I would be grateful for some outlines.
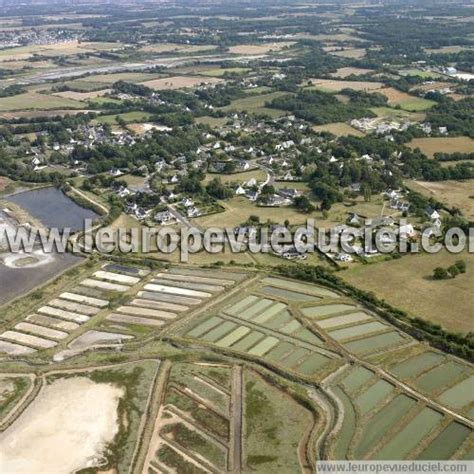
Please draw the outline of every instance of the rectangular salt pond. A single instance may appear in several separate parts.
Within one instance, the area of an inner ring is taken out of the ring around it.
[[[230,332],[238,326],[234,323],[229,321],[224,321],[224,322],[208,332],[203,335],[199,338],[205,341],[213,343],[221,338]]]
[[[57,344],[57,342],[52,341],[35,336],[25,334],[15,331],[7,331],[0,335],[0,337],[9,340],[15,343],[23,344],[37,348],[44,349],[55,347]]]
[[[266,321],[265,326],[266,327],[271,329],[278,330],[285,325],[294,319],[292,315],[286,310],[281,311],[283,312],[278,313],[272,318]]]
[[[56,316],[60,318],[78,323],[82,323],[87,322],[90,318],[84,315],[66,311],[60,309],[47,306],[43,306],[37,310],[39,314],[40,313],[45,314],[49,316]]]
[[[281,328],[280,331],[281,332],[285,334],[291,334],[301,327],[301,325],[297,320],[293,320]]]
[[[177,315],[174,313],[163,311],[151,309],[135,307],[131,306],[121,306],[116,310],[120,313],[138,316],[163,319],[175,319]]]
[[[280,279],[272,277],[267,277],[262,280],[263,284],[264,283],[284,288],[307,293],[317,296],[335,298],[339,298],[338,294],[328,289],[315,285],[283,279]]]
[[[391,428],[395,424],[416,404],[417,401],[405,395],[398,395],[381,410],[370,419],[365,425],[360,437],[360,441],[354,450],[355,459],[363,459],[366,454],[374,447]]]
[[[161,278],[159,279],[155,279],[151,280],[151,284],[159,284],[172,285],[181,288],[185,288],[193,290],[204,291],[208,291],[212,293],[223,291],[225,289],[224,286],[219,286],[207,284],[175,281],[169,281],[165,279]]]
[[[421,452],[417,458],[419,460],[446,460],[450,459],[461,445],[472,432],[470,428],[458,422],[452,422]]]
[[[249,353],[250,354],[258,356],[262,356],[275,346],[278,344],[279,340],[272,336],[267,337],[258,343],[248,351]]]
[[[252,322],[259,324],[263,324],[274,317],[275,316],[281,311],[285,309],[286,305],[282,303],[275,303],[264,311],[258,315],[252,318]]]
[[[459,409],[474,401],[474,375],[473,375],[460,382],[447,390],[438,396],[438,400],[453,408],[457,408]]]
[[[374,352],[382,348],[398,345],[408,341],[403,337],[396,331],[391,332],[385,333],[378,335],[358,340],[344,344],[347,350],[357,353],[367,353]]]
[[[311,354],[311,353],[312,352],[305,348],[296,348],[295,350],[286,357],[281,359],[279,362],[280,365],[291,368],[298,363],[301,363],[303,360],[305,358]]]
[[[336,328],[336,327],[345,325],[374,319],[369,314],[362,312],[358,312],[340,316],[335,316],[317,322],[318,326],[324,329]]]
[[[266,295],[279,297],[287,300],[298,301],[314,301],[320,299],[319,297],[307,295],[303,293],[299,293],[295,291],[286,290],[286,289],[269,286],[265,286],[259,290]]]
[[[31,354],[37,352],[37,350],[29,347],[24,346],[10,342],[2,341],[0,339],[0,353],[5,353],[11,355],[22,355]]]
[[[92,279],[86,279],[80,282],[82,286],[109,291],[126,292],[131,288],[129,286],[113,283],[106,282]]]
[[[366,383],[374,376],[373,372],[363,367],[358,366],[351,369],[349,374],[343,379],[342,384],[346,392],[351,393],[356,391]]]
[[[105,318],[110,321],[121,323],[140,325],[153,326],[157,327],[161,326],[166,323],[161,320],[155,319],[151,319],[139,317],[125,315],[113,313]]]
[[[430,408],[425,407],[388,442],[384,445],[380,451],[375,454],[374,459],[379,460],[405,459],[409,452],[413,449],[440,423],[443,418],[442,414]]]
[[[231,315],[238,315],[241,310],[253,304],[259,300],[258,296],[250,295],[243,299],[225,308],[225,312]]]
[[[289,353],[295,349],[295,346],[285,341],[280,341],[266,356],[267,359],[277,362],[278,361],[289,354]]]
[[[293,369],[298,372],[310,376],[317,372],[320,368],[327,364],[330,360],[330,359],[318,353],[313,353],[308,357],[304,361],[300,363],[301,364]]]
[[[255,316],[259,314],[270,307],[274,303],[273,300],[265,299],[259,299],[248,307],[242,310],[237,313],[234,313],[236,316],[246,320],[248,320]]]
[[[94,278],[109,280],[113,282],[121,283],[129,285],[134,285],[140,281],[140,278],[134,277],[127,275],[123,275],[115,273],[103,271],[98,271],[93,274]]]
[[[215,316],[207,319],[201,322],[186,333],[186,336],[191,337],[197,338],[199,337],[213,328],[223,321],[222,319]]]
[[[217,345],[224,347],[229,347],[251,331],[249,327],[241,326],[236,329],[223,338],[216,342]]]
[[[196,305],[201,303],[201,299],[193,298],[182,296],[173,295],[157,292],[143,291],[139,291],[137,295],[138,297],[146,299],[155,301],[168,302],[189,305]]]
[[[152,301],[154,300],[140,299],[133,299],[130,305],[133,306],[142,307],[154,309],[162,309],[179,312],[185,311],[190,308],[187,306],[176,304],[164,302]]]
[[[355,403],[363,415],[367,413],[375,407],[393,392],[394,386],[384,380],[379,380],[362,393],[355,399]]]
[[[223,285],[227,286],[232,285],[235,283],[233,280],[225,279],[220,279],[207,277],[184,275],[178,275],[166,273],[160,273],[156,274],[156,278],[161,278],[172,281],[182,282],[201,283],[215,285]]]
[[[256,331],[252,331],[251,333],[247,335],[236,343],[231,346],[231,348],[238,351],[245,352],[251,347],[264,337],[264,334],[260,332]]]
[[[107,306],[109,302],[106,300],[90,297],[68,292],[60,294],[61,299],[69,300],[74,302],[88,304],[86,305],[96,306],[100,308],[103,308]]]
[[[67,310],[90,316],[97,314],[100,310],[98,308],[80,303],[72,302],[58,298],[56,298],[48,302],[48,306],[53,306],[62,309]]]
[[[444,362],[446,358],[444,355],[429,351],[410,358],[396,365],[390,369],[390,372],[399,378],[404,379],[412,378],[425,371]]]
[[[420,389],[425,392],[431,392],[439,389],[447,385],[451,385],[457,381],[461,375],[469,370],[467,366],[453,361],[446,362],[447,363],[437,367],[422,375],[422,376],[415,380],[414,384]]]
[[[338,340],[342,340],[365,335],[376,332],[391,329],[387,326],[377,321],[364,324],[349,327],[329,332],[329,334],[333,339]]]
[[[174,295],[188,296],[200,298],[206,298],[211,296],[210,293],[200,291],[169,286],[158,284],[146,284],[144,287],[145,290],[153,292],[157,292]]]
[[[52,339],[63,339],[68,336],[68,333],[48,328],[25,322],[21,322],[16,325],[15,329],[33,334],[33,335],[42,336]]]
[[[65,321],[47,316],[43,315],[32,314],[27,316],[25,320],[36,324],[70,332],[80,327],[79,324],[73,322]]]
[[[332,305],[327,305],[313,306],[300,309],[304,315],[311,318],[322,318],[331,315],[336,314],[355,309],[355,305],[343,304],[330,304]]]

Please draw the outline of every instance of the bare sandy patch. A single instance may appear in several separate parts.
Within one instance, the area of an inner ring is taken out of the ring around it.
[[[56,381],[42,389],[38,396],[16,421],[0,436],[0,462],[3,472],[53,472],[57,474],[68,474],[84,468],[98,465],[106,445],[112,441],[118,431],[117,414],[119,400],[123,395],[123,390],[110,384],[96,384],[84,376]]]
[[[72,341],[68,346],[72,349],[82,349],[97,346],[121,344],[123,341],[133,339],[133,336],[116,333],[111,333],[103,331],[90,330],[81,335]]]

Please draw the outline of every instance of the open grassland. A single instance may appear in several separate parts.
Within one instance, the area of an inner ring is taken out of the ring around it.
[[[111,89],[104,89],[102,90],[93,91],[87,92],[82,92],[68,91],[60,92],[52,94],[56,97],[58,97],[66,99],[70,99],[76,101],[85,101],[106,95],[106,94],[111,92]]]
[[[330,54],[340,57],[344,58],[355,59],[359,59],[365,56],[367,51],[363,48],[348,48],[333,50],[331,46]]]
[[[448,330],[466,333],[472,330],[472,322],[468,316],[472,313],[472,288],[474,284],[474,254],[464,253],[456,255],[444,251],[434,255],[428,254],[408,255],[398,260],[394,260],[362,266],[354,267],[342,273],[341,277],[356,286],[367,291],[372,291],[380,298],[384,299],[389,303],[406,311],[414,316],[418,316],[432,322],[440,324]],[[467,265],[467,273],[460,275],[455,279],[440,281],[432,280],[433,269],[437,267],[447,268],[459,259],[463,259]]]
[[[33,45],[13,48],[0,50],[0,62],[4,61],[29,59],[36,54],[49,57],[73,55],[84,53],[91,53],[97,51],[103,51],[116,49],[121,47],[120,43],[81,43],[77,41],[68,41],[68,42],[46,45]]]
[[[296,43],[294,42],[274,42],[276,43],[253,44],[247,44],[232,46],[229,48],[229,52],[233,54],[244,55],[255,55],[266,54],[272,52],[279,52],[285,48],[290,47]]]
[[[100,116],[93,120],[93,124],[107,124],[114,125],[118,123],[116,118],[119,117],[126,122],[130,123],[149,120],[153,115],[147,112],[135,111],[133,112],[127,112],[122,114],[114,115],[106,115]]]
[[[341,67],[343,68],[339,68],[336,72],[330,74],[330,76],[337,78],[341,78],[342,79],[352,75],[363,75],[368,74],[374,72],[374,70],[355,67]]]
[[[222,79],[212,77],[188,76],[173,76],[149,81],[141,82],[141,85],[157,90],[173,90],[185,88],[192,88],[196,87],[200,85],[209,84],[217,84],[222,82]]]
[[[430,108],[437,103],[434,101],[414,96],[398,90],[391,87],[385,87],[375,92],[377,92],[383,95],[388,98],[388,103],[393,106],[397,106],[398,105],[405,110],[410,111],[420,111],[425,110]]]
[[[113,84],[114,82],[121,81],[131,82],[135,83],[148,81],[156,79],[163,76],[161,74],[141,72],[120,72],[122,73],[100,74],[96,74],[90,75],[80,79],[81,81],[94,83]]]
[[[378,117],[391,118],[396,118],[407,119],[413,121],[421,121],[425,119],[426,115],[422,112],[414,112],[388,107],[374,107],[369,110],[375,113]]]
[[[207,183],[213,179],[216,178],[220,179],[224,184],[233,183],[241,184],[252,179],[256,179],[260,183],[266,181],[266,173],[260,169],[238,173],[229,174],[209,173],[206,176],[204,182]]]
[[[66,109],[68,108],[75,109],[83,107],[84,105],[75,100],[61,97],[57,97],[49,95],[40,94],[31,92],[32,93],[25,93],[9,97],[0,98],[0,112],[23,110],[39,110]]]
[[[218,226],[216,225],[234,227],[247,221],[250,215],[254,215],[259,217],[261,222],[265,222],[269,219],[273,222],[283,223],[287,218],[293,224],[301,224],[305,222],[307,215],[301,213],[290,207],[279,208],[273,207],[258,207],[254,203],[243,197],[236,197],[221,203],[224,207],[225,211],[220,213],[207,216],[199,217],[193,220],[199,225],[205,227]]]
[[[433,158],[435,153],[473,153],[474,151],[474,142],[473,138],[461,136],[462,137],[437,137],[415,138],[406,145],[413,149],[418,148],[429,158]]]
[[[432,197],[449,207],[455,207],[461,210],[462,214],[471,221],[474,221],[474,180],[465,180],[461,181],[444,181],[436,182],[414,181],[406,181],[406,185],[411,189],[428,197]]]
[[[200,124],[207,125],[212,128],[217,128],[222,127],[226,123],[228,119],[224,117],[220,117],[202,116],[203,117],[199,117],[195,118],[195,123]]]
[[[221,109],[225,112],[234,110],[239,112],[243,112],[269,115],[273,118],[285,115],[286,112],[275,109],[266,108],[265,104],[270,102],[276,98],[286,94],[283,92],[273,92],[273,93],[257,95],[235,100],[229,105]]]
[[[249,68],[240,67],[237,67],[233,68],[220,68],[206,69],[198,72],[201,75],[213,77],[221,77],[225,75],[225,74],[229,74],[242,75],[252,70]]]
[[[193,45],[187,44],[165,43],[157,44],[151,44],[138,49],[138,52],[159,54],[166,53],[194,53],[199,52],[210,51],[216,49],[216,46],[212,45]]]
[[[342,80],[319,79],[311,79],[312,87],[326,92],[339,92],[344,89],[348,88],[359,91],[368,91],[381,89],[383,87],[383,83],[379,82],[358,81]]]
[[[364,136],[364,134],[360,131],[343,122],[337,122],[339,123],[334,123],[323,125],[313,127],[313,130],[317,132],[329,132],[337,136],[350,136],[348,135],[357,136]]]

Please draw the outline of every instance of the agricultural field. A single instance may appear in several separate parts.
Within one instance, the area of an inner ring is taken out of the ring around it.
[[[406,145],[413,149],[419,148],[428,158],[433,158],[435,153],[474,153],[474,142],[473,138],[461,136],[462,137],[438,137],[416,138],[411,141]]]
[[[141,82],[141,85],[157,90],[174,90],[188,88],[193,88],[201,85],[208,84],[217,84],[223,82],[223,80],[218,78],[213,77],[191,76],[173,76],[171,77],[166,77],[143,82]]]
[[[289,41],[291,42],[280,42],[260,44],[256,44],[254,45],[250,44],[231,46],[228,51],[233,54],[242,55],[254,55],[265,54],[273,52],[279,52],[294,45],[296,43]]]
[[[72,109],[83,108],[84,104],[79,103],[77,100],[73,100],[69,98],[59,97],[31,92],[21,94],[11,97],[6,97],[0,98],[0,112],[18,111],[25,110],[43,110],[66,109],[68,108]]]
[[[362,48],[339,48],[329,47],[325,49],[333,55],[344,58],[353,59],[358,59],[363,58],[366,54],[366,49]]]
[[[422,111],[430,108],[437,103],[434,101],[414,96],[398,90],[391,87],[385,87],[375,92],[377,92],[385,96],[388,100],[388,104],[392,106],[399,106],[403,109],[412,112]]]
[[[466,315],[472,314],[471,289],[474,282],[474,273],[468,271],[454,280],[436,281],[431,278],[435,267],[448,267],[458,260],[463,259],[470,269],[474,264],[474,256],[466,252],[457,255],[443,251],[435,255],[428,254],[408,255],[400,259],[354,267],[342,274],[343,279],[354,285],[367,291],[372,291],[380,298],[399,308],[442,326],[453,331],[466,333],[471,330],[472,322]]]
[[[265,104],[270,102],[276,98],[286,94],[283,92],[273,92],[271,93],[251,96],[246,98],[234,100],[230,105],[222,108],[223,111],[234,111],[268,115],[273,118],[285,115],[286,112],[271,108],[265,107]]]
[[[373,73],[374,71],[370,69],[367,69],[355,67],[341,67],[343,68],[339,68],[336,72],[330,74],[330,76],[340,79],[343,79],[349,76],[354,75],[363,75]]]
[[[427,197],[431,197],[451,208],[455,207],[461,210],[462,214],[468,219],[474,221],[474,180],[452,181],[450,180],[439,182],[417,181],[413,180],[411,181],[406,181],[406,185],[412,190],[421,194]]]
[[[348,88],[359,91],[376,91],[384,86],[382,82],[376,82],[343,80],[319,79],[315,78],[310,80],[312,84],[312,88],[321,90],[325,92],[339,92],[344,89]]]
[[[360,131],[343,122],[337,122],[339,123],[325,124],[327,125],[313,126],[313,130],[317,132],[328,132],[333,134],[336,136],[363,136],[364,134]]]

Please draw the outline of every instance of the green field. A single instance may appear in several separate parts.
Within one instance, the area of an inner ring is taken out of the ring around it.
[[[265,103],[271,102],[275,98],[287,95],[283,92],[273,92],[273,93],[257,95],[235,100],[229,105],[221,109],[226,112],[233,111],[270,115],[270,117],[275,118],[285,115],[286,112],[265,107]]]

